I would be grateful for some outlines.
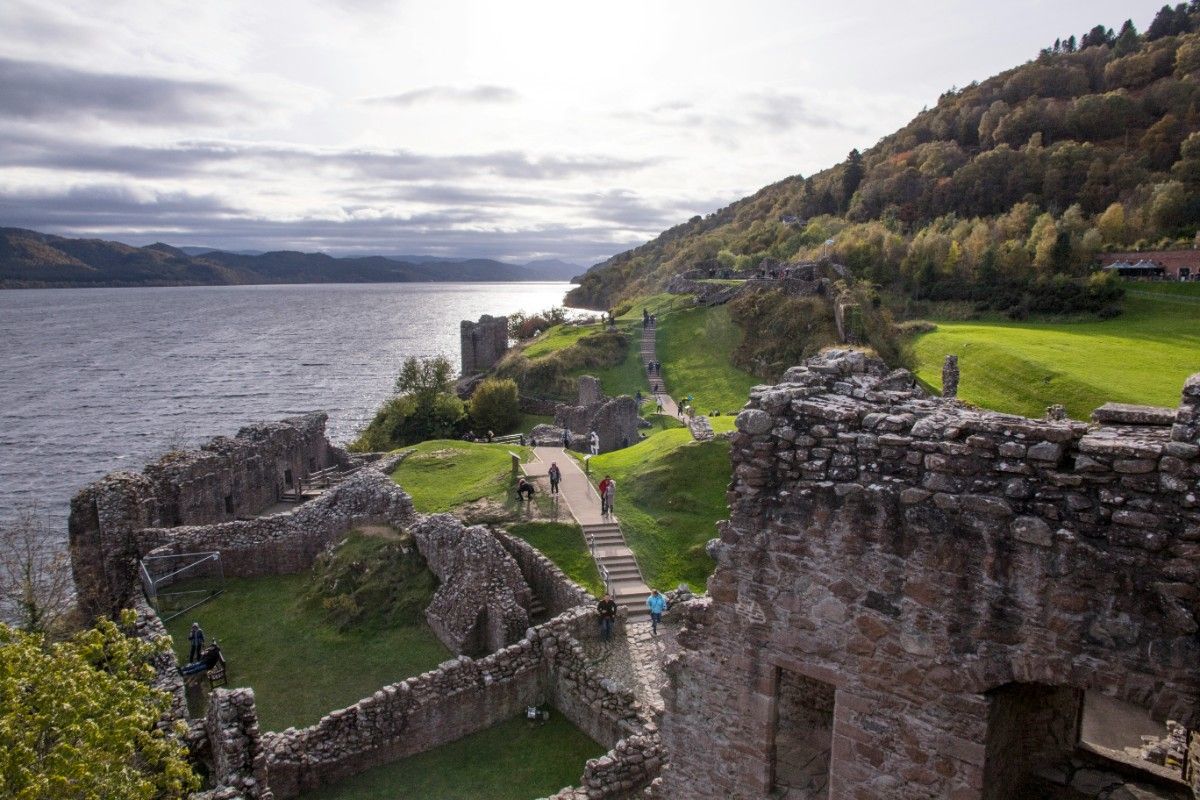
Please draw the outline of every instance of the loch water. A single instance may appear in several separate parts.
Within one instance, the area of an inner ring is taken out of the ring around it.
[[[216,435],[233,435],[241,426],[319,409],[329,412],[328,435],[340,444],[352,439],[388,395],[403,358],[445,355],[459,365],[459,322],[481,316],[538,311],[561,303],[568,283],[409,284],[244,286],[0,291],[0,520],[31,504],[50,520],[52,535],[64,537],[70,497],[82,486],[115,469],[137,470],[174,445],[193,446]]]

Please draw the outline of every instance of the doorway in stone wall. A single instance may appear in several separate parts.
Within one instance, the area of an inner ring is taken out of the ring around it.
[[[776,684],[776,713],[773,754],[774,779],[772,796],[784,800],[818,800],[829,797],[829,774],[831,758],[835,694],[833,686],[785,669],[779,669]]]

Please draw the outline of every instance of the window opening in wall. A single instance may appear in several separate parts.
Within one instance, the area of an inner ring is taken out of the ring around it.
[[[292,470],[288,468],[285,472],[285,485],[292,487],[294,478]]]
[[[232,495],[226,495],[224,500],[225,508],[225,512],[230,514],[234,513],[234,503]]]
[[[311,456],[308,460],[309,471],[316,471],[317,467],[316,459]]]
[[[773,796],[785,800],[817,800],[829,797],[829,774],[831,761],[835,690],[834,686],[782,669],[778,673],[773,758],[774,769]]]
[[[1148,772],[1158,777],[1182,781],[1187,760],[1188,730],[1175,722],[1161,723],[1152,719],[1146,708],[1090,691],[1084,694],[1080,735],[1080,747],[1086,751]]]

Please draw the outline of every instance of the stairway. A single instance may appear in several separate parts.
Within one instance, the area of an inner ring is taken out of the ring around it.
[[[607,584],[617,604],[632,613],[644,610],[646,598],[651,594],[645,583],[633,553],[627,545],[618,523],[614,520],[582,525],[585,539],[603,576],[607,574]]]

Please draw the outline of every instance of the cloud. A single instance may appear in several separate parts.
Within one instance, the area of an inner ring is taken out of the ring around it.
[[[387,105],[405,108],[427,103],[474,104],[499,104],[516,102],[520,95],[511,88],[493,85],[478,85],[472,87],[430,86],[412,90],[398,94],[366,98],[361,102],[373,105]]]
[[[816,110],[808,99],[797,93],[777,91],[740,93],[718,107],[706,108],[695,102],[676,100],[659,103],[647,109],[619,112],[617,118],[627,121],[702,132],[715,141],[736,146],[736,137],[758,128],[766,128],[770,133],[781,134],[800,129],[857,130],[838,116]]]
[[[146,124],[168,124],[214,120],[226,116],[230,102],[243,103],[246,97],[233,87],[220,83],[112,73],[90,72],[49,63],[0,57],[0,116],[30,120],[56,120],[72,117],[86,116]]]

